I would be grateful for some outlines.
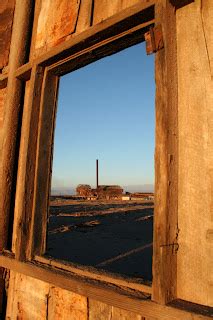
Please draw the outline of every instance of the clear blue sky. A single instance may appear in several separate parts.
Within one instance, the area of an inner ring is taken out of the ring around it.
[[[145,44],[141,43],[110,56],[97,61],[85,67],[61,77],[60,82],[54,146],[53,171],[52,187],[74,187],[81,182],[95,186],[96,181],[95,172],[96,159],[99,159],[99,184],[140,185],[154,183],[154,139],[155,117],[154,107],[155,103],[154,62],[154,55],[147,56],[145,50]]]

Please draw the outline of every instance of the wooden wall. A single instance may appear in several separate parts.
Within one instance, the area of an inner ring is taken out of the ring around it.
[[[213,215],[212,184],[213,176],[212,157],[213,153],[212,128],[212,86],[213,58],[212,37],[213,5],[212,0],[195,0],[195,2],[177,10],[177,38],[178,60],[178,94],[179,158],[179,191],[178,213],[179,243],[177,271],[177,280],[178,298],[205,305],[213,305],[213,283],[211,265],[213,233],[212,229]],[[109,319],[113,320],[122,319],[140,320],[145,319],[142,314],[137,314],[121,309],[63,290],[41,281],[11,271],[8,294],[7,319],[73,319],[102,320]],[[95,0],[93,5],[93,0],[35,0],[35,12],[30,59],[37,57],[59,43],[67,40],[79,33],[138,2],[138,0]],[[0,89],[0,155],[1,151],[2,127],[4,111],[4,101],[6,94],[6,89]],[[9,60],[4,57],[3,67],[7,66]],[[156,314],[155,318],[145,318],[151,320],[158,319]]]
[[[142,316],[125,310],[114,307],[108,305],[82,296],[53,286],[38,280],[23,275],[18,273],[11,272],[10,278],[9,297],[7,308],[7,319],[32,320],[41,320],[45,319],[54,320],[65,320],[69,319],[76,320],[145,320]]]

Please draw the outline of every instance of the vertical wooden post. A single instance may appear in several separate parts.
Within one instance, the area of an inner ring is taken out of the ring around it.
[[[25,260],[30,250],[28,248],[30,233],[31,220],[33,201],[34,183],[34,179],[36,160],[36,149],[39,117],[40,105],[41,89],[43,77],[43,68],[38,66],[34,66],[31,73],[31,78],[27,85],[25,92],[25,97],[22,124],[20,148],[16,194],[13,237],[13,246],[17,260]]]
[[[156,81],[156,138],[155,161],[155,204],[154,227],[154,244],[153,267],[153,294],[152,299],[159,303],[165,304],[176,298],[177,257],[178,243],[178,121],[177,112],[178,108],[177,83],[177,59],[176,36],[176,24],[175,9],[168,0],[160,0],[156,5],[155,17],[157,25],[159,22],[162,26],[164,42],[164,48],[156,53],[156,69],[155,73]]]
[[[42,2],[42,0],[35,0],[34,15],[32,30],[32,35],[31,40],[30,51],[29,60],[31,61],[37,57],[38,53],[35,46],[36,44],[36,40],[38,25],[39,16],[41,8]]]
[[[29,252],[29,258],[35,255],[40,255],[44,253],[46,248],[46,241],[47,223],[49,203],[49,194],[51,179],[51,175],[53,144],[54,143],[53,138],[55,123],[55,116],[59,81],[58,76],[56,76],[46,70],[44,74],[44,78],[42,86],[41,100],[41,104],[39,118],[38,136],[36,162],[35,172],[34,193],[32,216],[32,221],[31,225],[29,246],[27,249]]]
[[[17,135],[20,118],[22,93],[23,86],[20,80],[16,79],[14,75],[15,70],[20,66],[25,63],[28,51],[28,42],[31,33],[29,29],[31,17],[33,10],[33,0],[17,0],[15,8],[14,18],[9,61],[9,68],[7,92],[5,107],[5,115],[3,127],[3,147],[1,179],[0,198],[0,251],[7,247],[8,233],[8,228],[10,212],[14,208],[11,208],[12,188],[15,182],[14,180],[14,167],[17,148]]]

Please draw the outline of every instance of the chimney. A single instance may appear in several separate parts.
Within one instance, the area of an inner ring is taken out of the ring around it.
[[[98,163],[98,159],[96,159],[96,187],[98,190],[99,182],[99,172]]]

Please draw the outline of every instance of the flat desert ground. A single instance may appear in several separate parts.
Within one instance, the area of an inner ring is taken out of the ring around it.
[[[135,279],[135,281],[142,279],[148,282],[152,281],[152,250],[153,228],[153,216],[154,206],[153,202],[141,200],[133,201],[99,201],[73,200],[54,197],[50,203],[47,245],[47,256],[71,262],[75,265],[81,265],[95,268],[122,276]]]

